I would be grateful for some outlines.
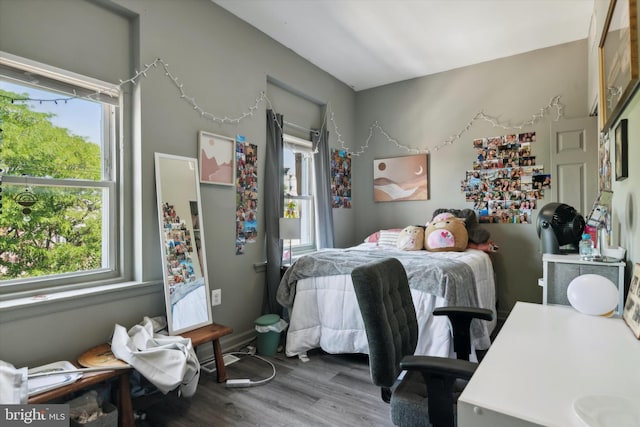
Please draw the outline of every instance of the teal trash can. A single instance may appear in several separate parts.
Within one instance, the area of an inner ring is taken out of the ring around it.
[[[279,315],[273,314],[266,314],[255,320],[256,330],[258,330],[257,341],[257,352],[262,355],[269,356],[274,355],[277,351],[278,346],[280,339],[280,332],[269,330],[265,332],[260,331],[266,327],[278,324],[280,321]]]

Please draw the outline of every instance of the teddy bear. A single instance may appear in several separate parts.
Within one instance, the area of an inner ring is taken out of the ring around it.
[[[427,251],[462,251],[466,250],[468,243],[468,232],[463,219],[457,217],[451,213],[447,212],[435,216],[427,225],[425,232],[424,246]]]
[[[442,209],[436,209],[433,213],[434,218],[438,215],[444,213],[450,213],[459,218],[464,219],[469,241],[478,244],[487,242],[490,238],[490,234],[488,230],[479,225],[476,214],[472,209]]]
[[[406,226],[400,233],[398,237],[397,244],[398,249],[409,251],[415,251],[423,249],[424,241],[424,226]]]
[[[494,243],[490,238],[490,233],[478,223],[477,217],[474,210],[468,209],[446,209],[443,208],[434,210],[432,222],[435,217],[444,213],[452,214],[456,217],[464,220],[464,223],[467,230],[468,238],[468,248],[478,249],[488,253],[493,253],[499,251],[499,246]]]

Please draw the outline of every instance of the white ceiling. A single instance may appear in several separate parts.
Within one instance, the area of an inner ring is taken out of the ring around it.
[[[586,38],[595,0],[211,0],[279,42],[357,91],[399,81],[453,69]]]

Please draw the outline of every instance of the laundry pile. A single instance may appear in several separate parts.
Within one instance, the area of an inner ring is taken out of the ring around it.
[[[117,358],[128,363],[150,382],[165,394],[179,387],[179,394],[185,397],[190,397],[195,394],[200,374],[200,367],[198,359],[190,339],[179,336],[172,336],[166,335],[166,319],[162,317],[145,317],[140,324],[133,326],[128,332],[122,325],[116,325],[114,331],[111,344],[111,350]]]

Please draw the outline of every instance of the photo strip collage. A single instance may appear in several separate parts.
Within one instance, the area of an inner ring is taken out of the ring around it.
[[[331,182],[332,208],[351,208],[351,154],[346,150],[333,149],[331,157]]]
[[[243,255],[246,243],[255,243],[257,238],[258,188],[258,149],[257,145],[246,142],[243,136],[238,135],[236,139],[236,242],[236,255]]]
[[[531,224],[531,210],[537,207],[538,200],[543,198],[545,189],[550,189],[552,175],[544,173],[544,166],[536,164],[536,158],[531,153],[531,144],[536,142],[536,132],[514,134],[473,140],[473,146],[477,156],[473,164],[473,170],[467,171],[465,179],[461,183],[461,189],[465,194],[466,201],[473,202],[480,223],[514,223]]]

